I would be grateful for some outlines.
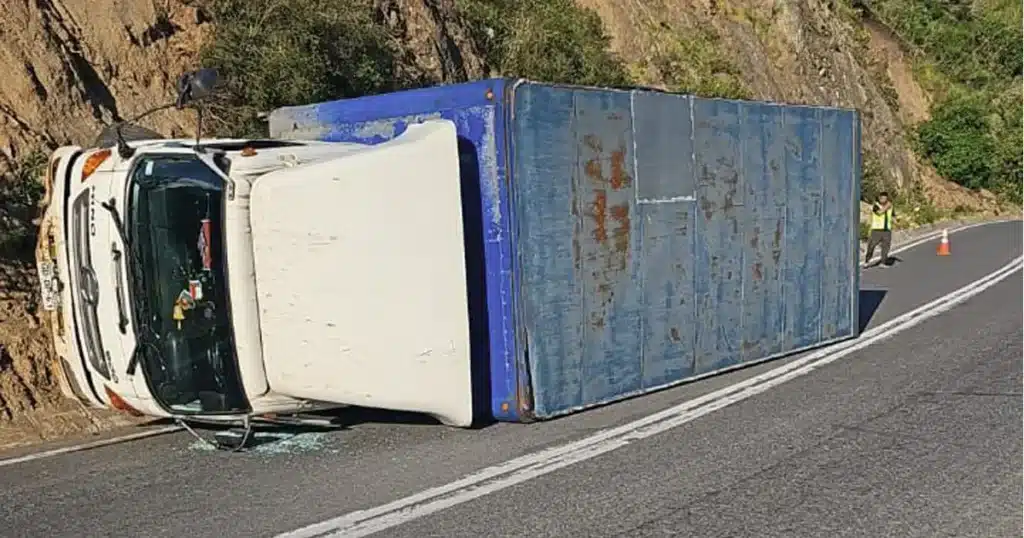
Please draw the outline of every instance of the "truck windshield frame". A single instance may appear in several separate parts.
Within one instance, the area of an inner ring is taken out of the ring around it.
[[[168,152],[139,154],[129,173],[126,226],[131,248],[138,261],[137,268],[128,271],[130,309],[137,340],[136,360],[157,403],[175,415],[241,415],[251,411],[241,380],[236,354],[227,280],[226,244],[224,226],[226,180],[193,153]]]

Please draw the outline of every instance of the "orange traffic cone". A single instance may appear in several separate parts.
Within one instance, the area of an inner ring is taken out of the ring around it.
[[[948,256],[951,254],[947,229],[943,229],[940,242],[937,248],[937,256]]]

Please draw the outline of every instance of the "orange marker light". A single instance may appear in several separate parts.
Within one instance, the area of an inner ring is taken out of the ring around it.
[[[134,416],[142,416],[142,413],[127,404],[120,396],[115,393],[108,387],[104,385],[105,392],[110,401],[111,406],[115,409],[128,413]]]
[[[249,157],[254,156],[258,153],[251,147],[245,147],[241,150],[240,155],[243,157]]]
[[[103,149],[91,154],[86,160],[83,166],[81,178],[81,181],[84,181],[95,172],[97,168],[111,156],[111,149]]]

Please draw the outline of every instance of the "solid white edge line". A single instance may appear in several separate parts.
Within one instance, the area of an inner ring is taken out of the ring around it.
[[[22,456],[4,459],[0,460],[0,467],[12,465],[69,453],[87,450],[120,443],[170,433],[181,430],[180,426],[166,426],[161,428],[150,430],[69,446],[27,454]]]
[[[358,511],[282,534],[276,538],[306,538],[326,536],[362,537],[408,522],[501,490],[624,446],[635,440],[646,438],[678,426],[789,381],[932,318],[979,294],[1020,270],[1024,257],[1019,257],[998,270],[864,333],[858,338],[812,354],[762,374],[624,425],[608,429],[575,442],[519,457],[474,473],[454,482],[427,490],[377,507]]]
[[[24,456],[5,459],[0,459],[0,467],[12,465],[59,455],[82,451],[174,432],[183,430],[178,426],[169,426],[164,428],[131,434],[94,442],[86,443],[28,454]],[[941,235],[941,229],[899,246],[890,251],[890,255],[902,252],[931,240]],[[1021,220],[1019,217],[1006,219],[980,222],[962,226],[948,230],[949,234],[981,226]],[[830,352],[835,350],[843,344],[837,344],[827,348]],[[866,263],[862,263],[860,267],[865,267]]]

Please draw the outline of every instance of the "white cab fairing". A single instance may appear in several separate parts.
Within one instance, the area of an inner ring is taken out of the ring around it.
[[[337,158],[273,172],[259,178],[252,187],[251,208],[253,250],[264,361],[270,389],[277,393],[315,401],[427,413],[452,426],[469,426],[473,420],[471,387],[468,309],[458,155],[455,125],[446,120],[436,120],[409,127],[405,133],[390,142],[366,147]]]

